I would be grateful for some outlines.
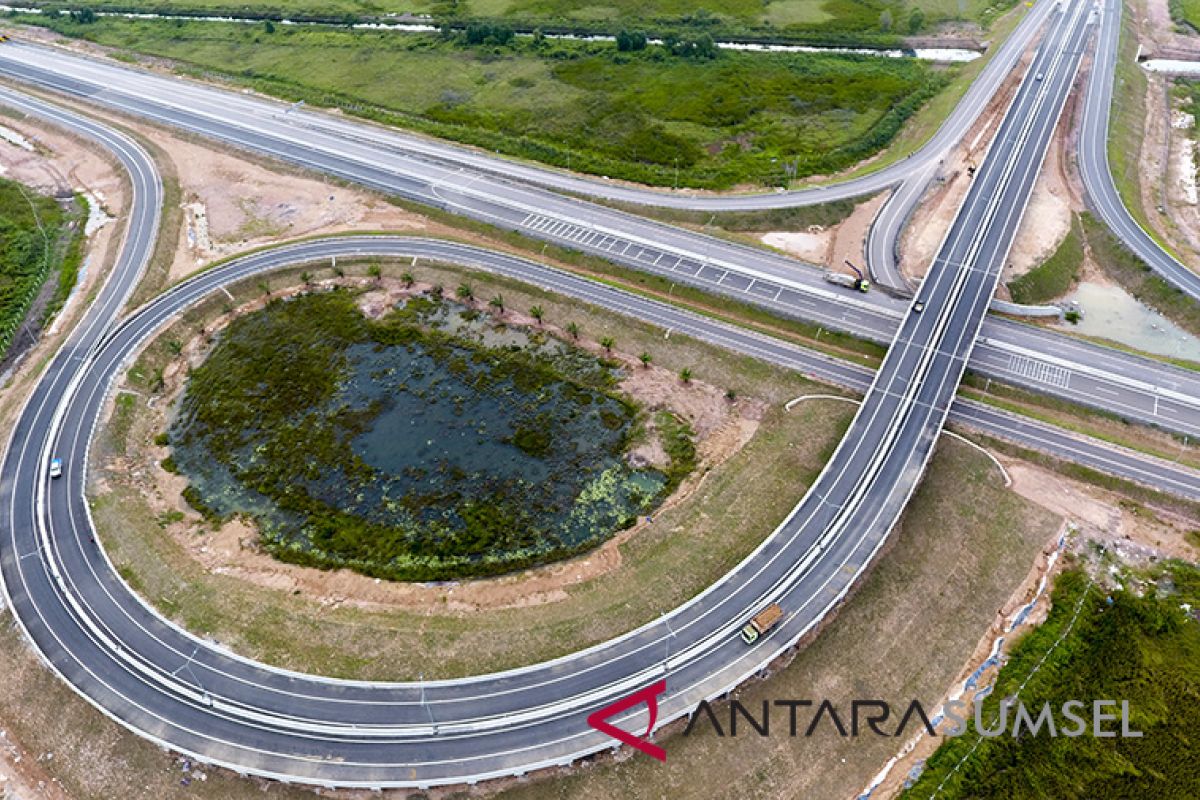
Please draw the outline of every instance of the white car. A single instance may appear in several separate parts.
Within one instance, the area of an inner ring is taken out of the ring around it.
[[[49,478],[56,479],[62,476],[62,463],[61,458],[56,457],[51,460],[49,467]]]

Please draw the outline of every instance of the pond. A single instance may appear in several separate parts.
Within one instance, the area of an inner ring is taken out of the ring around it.
[[[500,573],[560,558],[594,546],[658,504],[670,484],[666,471],[630,466],[624,455],[642,431],[640,408],[617,391],[617,370],[583,350],[538,332],[497,326],[493,318],[454,303],[415,298],[376,322],[360,315],[353,293],[342,290],[279,301],[230,323],[203,364],[193,370],[168,431],[174,465],[189,481],[188,502],[214,519],[245,513],[257,522],[263,543],[277,557],[300,564],[349,568],[378,577],[402,580],[441,580]]]
[[[1119,286],[1086,282],[1079,283],[1067,299],[1079,303],[1083,313],[1077,324],[1063,323],[1059,326],[1081,334],[1107,339],[1148,353],[1200,362],[1200,340],[1169,320],[1158,312],[1142,303]]]

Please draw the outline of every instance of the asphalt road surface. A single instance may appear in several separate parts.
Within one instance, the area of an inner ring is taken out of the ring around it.
[[[1118,193],[1108,160],[1108,136],[1119,42],[1122,5],[1118,0],[1098,0],[1103,16],[1091,77],[1085,99],[1083,123],[1079,138],[1078,161],[1088,199],[1097,216],[1139,257],[1166,281],[1195,300],[1200,300],[1200,276],[1166,252],[1133,217]]]
[[[784,256],[647,220],[534,187],[518,186],[489,173],[452,169],[424,156],[373,143],[375,128],[339,119],[317,129],[307,122],[297,129],[283,105],[34,46],[9,44],[0,47],[0,73],[27,79],[115,108],[324,171],[370,186],[610,259],[618,263],[749,302],[780,313],[882,342],[891,341],[907,302],[875,292],[865,296],[826,284],[819,272]],[[981,375],[1036,390],[1190,436],[1200,433],[1200,378],[1198,374],[1008,320],[987,319],[970,368]]]
[[[952,400],[995,281],[1084,46],[1086,11],[1072,4],[1036,58],[1044,81],[1026,80],[921,291],[926,311],[907,314],[844,442],[791,516],[730,574],[673,613],[615,640],[552,662],[470,679],[416,684],[362,684],[292,674],[246,661],[176,629],[136,600],[91,541],[87,507],[82,498],[87,448],[99,404],[130,349],[167,318],[186,287],[209,279],[205,272],[114,328],[110,322],[145,260],[125,264],[51,366],[23,412],[0,474],[6,524],[0,566],[13,609],[38,648],[62,677],[107,713],[155,740],[229,768],[320,784],[370,786],[454,783],[562,763],[611,746],[611,740],[585,725],[587,713],[665,675],[668,690],[660,701],[659,726],[691,710],[699,699],[714,697],[753,674],[817,623],[867,567],[916,484]],[[750,648],[735,635],[748,615],[776,599],[787,611],[786,620]],[[143,217],[157,207],[158,181],[135,179],[136,206],[130,241],[154,225]],[[62,480],[48,480],[45,460],[54,452],[65,459]],[[639,709],[618,720],[628,730],[646,724]]]

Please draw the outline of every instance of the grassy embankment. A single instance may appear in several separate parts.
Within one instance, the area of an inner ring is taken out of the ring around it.
[[[696,379],[734,390],[739,397],[761,397],[771,405],[756,435],[738,454],[706,474],[702,490],[654,514],[654,522],[619,547],[622,565],[597,579],[565,587],[565,600],[547,605],[472,614],[449,608],[376,612],[345,607],[335,608],[283,591],[260,589],[226,575],[206,573],[163,527],[178,524],[176,515],[144,499],[153,490],[131,477],[129,470],[105,470],[105,490],[92,498],[93,512],[104,542],[121,572],[153,603],[186,626],[269,661],[290,667],[349,677],[402,678],[419,674],[460,675],[556,656],[621,633],[685,600],[724,573],[781,521],[831,453],[854,409],[847,403],[813,402],[784,414],[781,403],[800,394],[829,391],[794,374],[674,335],[665,340],[660,330],[510,281],[421,264],[416,267],[383,263],[383,273],[398,275],[410,268],[419,280],[456,286],[466,278],[480,298],[502,293],[509,307],[523,310],[541,304],[547,324],[578,323],[585,341],[613,336],[617,352],[652,354],[653,364],[676,373],[688,366]],[[221,314],[229,301],[221,294],[187,314],[170,332],[156,339],[131,369],[130,388],[142,394],[119,393],[112,423],[101,433],[96,456],[131,455],[148,446],[162,428],[144,409],[145,397],[161,390],[161,369],[173,356],[173,344],[189,340],[206,320]],[[240,301],[262,295],[256,282],[231,288]],[[298,270],[269,277],[272,287],[295,286]],[[365,273],[370,266],[345,264],[348,273]],[[207,526],[188,528],[203,537]]]
[[[410,34],[328,28],[264,27],[204,22],[174,22],[104,18],[86,25],[63,18],[29,19],[108,46],[174,59],[193,71],[217,75],[290,100],[302,100],[512,155],[584,171],[656,184],[720,188],[745,183],[777,185],[793,177],[834,172],[858,163],[888,145],[914,113],[944,86],[955,68],[939,69],[921,61],[852,56],[721,52],[712,57],[676,55],[663,45],[622,53],[610,42],[573,42],[527,38],[469,45],[466,35]]]
[[[1181,26],[1185,26],[1192,33],[1200,33],[1200,0],[1169,0],[1169,7],[1172,19]]]
[[[586,0],[551,2],[544,0],[379,0],[297,0],[285,3],[274,0],[167,0],[163,2],[129,2],[125,0],[95,0],[84,5],[50,1],[40,6],[81,12],[85,9],[194,14],[226,13],[256,18],[307,19],[343,23],[382,18],[390,14],[430,14],[438,23],[462,25],[472,20],[486,20],[524,30],[538,29],[615,34],[619,29],[642,30],[658,35],[708,35],[797,40],[817,42],[894,43],[902,35],[932,32],[937,25],[949,20],[986,25],[1001,11],[1012,4],[1012,0],[993,3],[986,0],[854,0],[721,0],[712,3],[699,0],[618,0],[602,3]]]
[[[1084,255],[1079,221],[1077,217],[1072,220],[1068,234],[1049,258],[1028,272],[1007,284],[1009,291],[1014,302],[1026,304],[1041,304],[1060,297],[1068,291],[1078,278]]]
[[[54,274],[54,285],[41,305],[38,319],[32,321],[35,329],[60,309],[75,283],[82,258],[83,234],[82,217],[86,216],[86,201],[76,197],[76,204],[67,209],[52,198],[41,195],[13,181],[0,178],[0,359],[5,354],[18,329],[25,320],[50,276]]]
[[[982,720],[991,725],[998,719],[1000,700],[1016,693],[1028,709],[1037,711],[1045,701],[1056,709],[1072,698],[1089,702],[1094,699],[1128,700],[1132,728],[1143,733],[1140,738],[1050,737],[1046,734],[982,738],[971,730],[944,743],[927,762],[924,774],[903,797],[923,800],[935,792],[946,800],[961,798],[1021,800],[1028,798],[1116,798],[1120,797],[1193,798],[1200,795],[1200,771],[1193,739],[1200,722],[1200,624],[1179,608],[1182,603],[1200,604],[1200,573],[1193,565],[1175,564],[1165,569],[1168,578],[1143,597],[1125,589],[1107,594],[1095,587],[1081,569],[1061,574],[1053,593],[1053,607],[1047,621],[1018,642],[983,708]],[[1115,732],[1118,725],[1107,723],[1104,729]]]

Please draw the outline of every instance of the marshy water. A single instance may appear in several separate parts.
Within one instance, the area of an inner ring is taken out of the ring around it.
[[[245,513],[255,518],[267,548],[286,560],[322,566],[349,567],[379,577],[426,580],[495,573],[546,561],[596,545],[653,506],[669,484],[666,472],[631,466],[624,456],[640,427],[636,404],[615,392],[615,370],[587,352],[537,332],[496,326],[492,318],[457,304],[418,299],[376,323],[361,317],[348,291],[282,301],[234,321],[190,380],[168,433],[176,468],[190,480],[189,501],[214,517]]]
[[[1149,353],[1200,362],[1200,340],[1153,309],[1147,306],[1117,285],[1081,282],[1069,295],[1068,299],[1079,303],[1084,313],[1076,324],[1063,323],[1060,325],[1070,331],[1106,339]]]

